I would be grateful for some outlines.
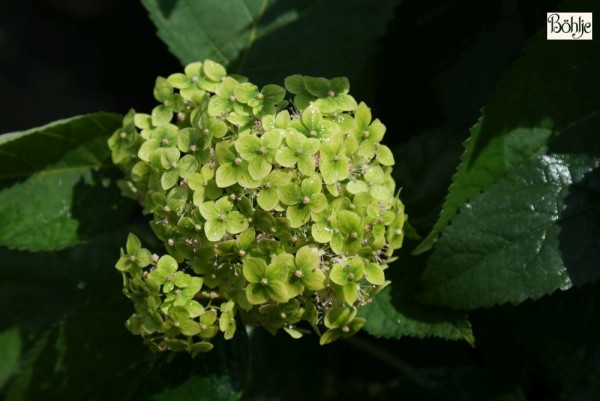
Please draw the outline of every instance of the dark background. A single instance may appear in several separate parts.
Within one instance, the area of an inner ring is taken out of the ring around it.
[[[3,0],[0,6],[0,132],[8,132],[38,126],[57,119],[100,110],[124,113],[131,107],[148,111],[153,106],[152,89],[156,75],[168,75],[182,67],[155,34],[155,30],[140,2],[116,0]],[[476,120],[482,107],[512,61],[520,55],[530,38],[542,25],[546,11],[555,8],[557,1],[529,0],[480,1],[462,0],[408,0],[401,3],[385,37],[380,40],[378,54],[360,77],[354,77],[352,93],[360,100],[366,100],[394,134],[387,137],[387,142],[402,142],[419,131],[442,128],[463,134]]]
[[[151,107],[153,83],[157,75],[167,75],[181,67],[178,62],[168,51],[166,47],[155,35],[155,29],[141,4],[136,1],[100,0],[3,0],[0,5],[0,131],[5,132],[30,128],[61,118],[97,111],[109,111],[124,113],[131,107],[142,110]]]

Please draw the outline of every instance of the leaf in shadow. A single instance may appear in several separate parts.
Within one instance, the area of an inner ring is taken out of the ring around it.
[[[566,205],[559,222],[560,232],[558,236],[559,246],[571,282],[578,287],[589,282],[594,282],[600,278],[600,229],[600,166],[588,173],[578,182],[570,187],[570,191],[564,201]]]
[[[179,0],[158,0],[158,4],[162,13],[163,14],[165,18],[169,18],[177,5],[177,4]]]
[[[359,315],[367,319],[364,329],[370,334],[376,337],[393,338],[398,339],[406,336],[419,338],[436,337],[448,340],[462,340],[474,345],[474,339],[470,324],[465,313],[458,312],[439,307],[434,307],[423,304],[414,297],[414,285],[417,281],[418,276],[424,267],[425,260],[423,256],[411,256],[407,249],[409,244],[405,244],[405,250],[400,251],[398,261],[390,265],[386,272],[387,279],[393,282],[373,299],[371,303],[359,309]]]
[[[209,59],[222,63],[233,72],[249,75],[253,81],[260,85],[283,82],[284,77],[297,73],[324,76],[347,76],[354,79],[361,72],[369,55],[376,51],[375,40],[385,32],[387,23],[393,18],[398,0],[379,0],[368,2],[356,0],[303,1],[299,0],[246,0],[222,2],[179,0],[168,16],[161,9],[161,0],[142,0],[158,30],[158,34],[169,47],[172,53],[184,64],[200,60]]]
[[[27,131],[0,136],[0,232],[0,245],[11,248],[38,251],[63,249],[88,239],[97,234],[110,231],[126,221],[134,204],[123,198],[115,184],[119,175],[110,159],[110,152],[106,143],[108,136],[119,126],[121,117],[114,114],[96,113],[56,122]]]
[[[125,328],[123,323],[129,312],[130,304],[124,299],[113,304],[101,298],[97,304],[90,304],[76,313],[60,321],[40,338],[29,354],[20,373],[9,388],[7,394],[7,401],[62,399],[67,393],[70,400],[102,400],[123,401],[130,400],[140,380],[149,369],[149,359],[151,354],[138,338],[131,335]]]
[[[121,280],[114,266],[119,255],[119,248],[125,243],[126,232],[119,232],[99,236],[88,242],[65,250],[53,252],[32,252],[9,250],[0,246],[0,304],[4,305],[0,326],[0,330],[15,326],[27,335],[44,330],[50,325],[81,308],[89,302],[105,302],[112,299],[124,299]]]

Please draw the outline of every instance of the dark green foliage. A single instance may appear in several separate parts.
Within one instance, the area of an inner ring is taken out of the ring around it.
[[[516,305],[528,298],[537,299],[558,289],[566,290],[573,285],[597,280],[600,273],[594,260],[598,252],[597,234],[586,228],[599,221],[600,207],[598,196],[589,196],[600,191],[599,173],[600,159],[587,156],[544,155],[535,158],[510,172],[496,184],[487,188],[460,208],[451,225],[447,227],[428,261],[428,266],[421,277],[423,289],[419,297],[427,302],[458,309],[469,310],[510,302]],[[589,234],[583,241],[564,233],[578,231],[583,226]],[[587,179],[588,185],[582,184]]]
[[[217,2],[211,1],[159,0],[142,0],[157,28],[159,36],[164,40],[183,65],[208,58],[225,65],[230,71],[250,76],[252,81],[262,85],[282,81],[284,77],[297,73],[320,76],[348,76],[353,78],[359,75],[376,48],[376,40],[385,33],[387,25],[393,17],[398,0],[377,0],[366,3],[356,0],[311,1],[299,0],[246,0]]]
[[[0,138],[0,245],[10,248],[34,251],[46,251],[66,248],[89,238],[98,233],[109,231],[123,223],[131,209],[131,203],[121,197],[115,182],[120,176],[110,161],[110,153],[105,139],[119,126],[120,116],[106,113],[97,113],[55,122],[42,127],[20,132],[5,134]]]

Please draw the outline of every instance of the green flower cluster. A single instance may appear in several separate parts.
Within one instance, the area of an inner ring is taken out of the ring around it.
[[[208,60],[188,65],[184,73],[157,79],[153,95],[161,103],[148,114],[130,112],[124,117],[123,126],[108,140],[114,162],[127,174],[121,185],[124,194],[139,201],[146,213],[153,215],[151,226],[169,254],[159,257],[142,248],[138,239],[131,234],[116,266],[123,273],[125,294],[133,300],[136,310],[126,324],[133,333],[141,334],[155,350],[185,350],[194,354],[212,349],[211,339],[221,331],[226,339],[233,338],[238,318],[246,324],[261,326],[273,333],[281,328],[296,339],[312,327],[324,344],[356,333],[365,322],[356,316],[358,307],[365,304],[388,283],[383,276],[394,250],[403,245],[404,207],[396,193],[391,171],[394,160],[390,149],[380,143],[386,129],[363,102],[359,104],[348,94],[350,84],[346,78],[327,79],[296,75],[286,78],[284,87],[270,84],[260,88],[241,77],[228,75],[221,65]],[[286,101],[287,91],[294,96]]]

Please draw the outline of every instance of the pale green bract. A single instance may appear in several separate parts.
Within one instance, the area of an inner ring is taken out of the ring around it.
[[[137,200],[153,218],[150,225],[169,253],[160,257],[141,247],[140,241],[131,234],[116,266],[124,278],[124,293],[134,302],[135,312],[126,323],[129,330],[142,336],[154,350],[184,350],[195,355],[213,348],[211,340],[221,332],[227,340],[234,336],[238,319],[248,325],[262,326],[273,334],[280,328],[296,339],[312,328],[324,344],[356,333],[366,321],[356,316],[357,308],[370,302],[373,296],[389,283],[384,276],[393,252],[402,245],[405,214],[391,175],[393,155],[381,142],[386,127],[371,115],[370,109],[349,95],[349,81],[344,78],[327,79],[296,75],[285,80],[285,88],[271,84],[260,89],[241,77],[228,75],[223,67],[209,60],[188,65],[184,72],[157,79],[153,95],[161,103],[148,114],[128,112],[121,127],[109,140],[113,160],[127,175],[120,184],[124,194]]]

